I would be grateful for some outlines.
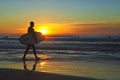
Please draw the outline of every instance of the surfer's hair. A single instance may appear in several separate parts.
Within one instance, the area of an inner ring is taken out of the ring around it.
[[[33,20],[32,22],[31,20],[30,25],[33,26],[34,24]]]

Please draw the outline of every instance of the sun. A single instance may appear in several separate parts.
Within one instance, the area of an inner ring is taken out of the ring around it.
[[[47,30],[40,30],[41,33],[45,35],[47,34]]]
[[[49,32],[51,32],[49,27],[47,26],[38,26],[34,29],[38,32],[40,32],[44,35],[47,35],[51,33]]]

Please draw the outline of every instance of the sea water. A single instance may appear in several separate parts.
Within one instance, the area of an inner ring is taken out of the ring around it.
[[[0,61],[1,59],[0,66],[2,68],[7,68],[24,69],[24,65],[28,65],[26,66],[31,70],[34,64],[36,67],[36,71],[48,72],[53,73],[63,74],[67,75],[80,76],[96,78],[101,79],[115,80],[119,80],[120,78],[119,76],[120,72],[120,36],[118,35],[58,35],[46,36],[46,39],[42,42],[38,44],[35,45],[37,50],[36,49],[38,56],[42,59],[40,62],[36,62],[32,60],[34,57],[32,53],[32,50],[30,50],[28,56],[27,54],[28,61],[24,62],[21,61],[22,56],[23,56],[26,45],[22,45],[19,41],[19,36],[14,35],[14,36],[8,35],[10,36],[2,35],[0,37]]]

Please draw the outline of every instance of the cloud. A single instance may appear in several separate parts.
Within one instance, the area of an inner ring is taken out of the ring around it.
[[[83,23],[85,24],[81,23],[71,23],[66,25],[72,26],[71,27],[72,29],[80,34],[120,34],[120,30],[119,32],[120,28],[120,23],[87,23],[89,24]]]

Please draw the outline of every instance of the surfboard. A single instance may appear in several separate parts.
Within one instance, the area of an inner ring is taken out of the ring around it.
[[[33,44],[37,44],[41,42],[45,39],[45,35],[44,35],[40,32],[35,32],[36,42],[33,35],[34,34],[29,33],[23,34],[24,35],[20,36],[19,41],[23,44],[28,45]]]

